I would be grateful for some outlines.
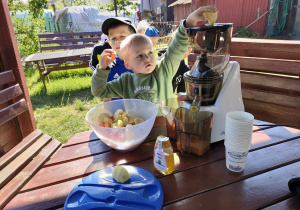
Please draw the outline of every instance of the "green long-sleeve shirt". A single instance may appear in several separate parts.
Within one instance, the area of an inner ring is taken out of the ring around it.
[[[149,74],[141,74],[125,73],[115,80],[106,83],[109,72],[108,70],[95,70],[92,79],[92,83],[91,90],[93,95],[102,98],[123,97],[124,99],[128,98],[141,99],[150,101],[156,103],[160,102],[168,98],[175,98],[172,86],[172,80],[188,47],[188,39],[186,35],[186,29],[182,21],[180,26],[164,57],[159,61],[157,63],[154,71]]]

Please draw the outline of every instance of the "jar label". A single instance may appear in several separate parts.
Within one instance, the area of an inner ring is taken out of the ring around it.
[[[155,155],[154,159],[155,167],[160,170],[164,172],[166,172],[167,168],[166,162],[163,149],[161,149],[157,148],[155,151]]]

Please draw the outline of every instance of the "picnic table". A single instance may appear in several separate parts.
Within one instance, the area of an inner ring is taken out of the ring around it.
[[[155,170],[153,164],[153,150],[157,135],[167,135],[164,118],[157,118],[153,128],[144,143],[134,150],[129,152],[118,152],[105,145],[92,131],[88,131],[75,134],[33,177],[7,205],[4,209],[62,209],[65,199],[76,184],[83,178],[96,171],[119,164],[131,165],[142,168],[153,174],[160,181],[164,194],[164,209],[265,209],[300,209],[300,198],[289,192],[288,181],[293,178],[300,176],[300,130],[272,124],[266,127],[253,126],[252,146],[247,158],[245,170],[240,173],[230,172],[225,165],[225,150],[223,141],[213,143],[208,153],[201,157],[176,152],[176,145],[173,144],[175,151],[175,171],[169,175],[164,175]],[[266,124],[268,123],[256,120],[253,124]]]
[[[89,65],[90,54],[91,54],[93,47],[88,47],[90,48],[75,49],[59,51],[47,52],[41,52],[33,54],[27,57],[25,60],[26,63],[30,63],[32,62],[36,64],[38,68],[41,80],[42,80],[45,90],[47,91],[46,85],[45,83],[44,76],[47,76],[50,72],[70,69],[74,69],[88,67]],[[68,62],[72,64],[70,65],[66,65]],[[47,65],[47,64],[52,64],[48,66]],[[75,63],[74,65],[74,61],[76,61]]]

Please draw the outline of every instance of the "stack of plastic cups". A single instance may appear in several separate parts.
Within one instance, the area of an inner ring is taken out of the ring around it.
[[[240,172],[244,170],[246,160],[249,150],[251,146],[252,134],[254,116],[249,113],[241,111],[234,111],[226,113],[225,132],[225,142],[224,142],[226,149],[226,165],[229,170],[236,172]]]

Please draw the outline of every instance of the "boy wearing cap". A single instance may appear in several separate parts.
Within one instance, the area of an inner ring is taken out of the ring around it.
[[[106,83],[106,79],[109,73],[104,70],[99,70],[95,71],[92,77],[92,85],[91,90],[93,95],[98,97],[105,98],[120,96],[124,98],[131,98],[142,99],[157,103],[158,103],[166,99],[175,97],[173,93],[172,83],[171,82],[179,66],[181,60],[188,48],[188,39],[186,35],[186,27],[191,27],[195,26],[197,22],[204,19],[203,12],[206,11],[208,6],[199,8],[187,17],[186,21],[182,22],[178,30],[174,39],[170,45],[168,50],[163,58],[156,64],[156,61],[152,42],[148,36],[137,34],[133,34],[127,37],[121,44],[121,53],[124,59],[125,66],[129,69],[132,68],[135,74],[124,74],[116,80]],[[209,6],[210,11],[213,7],[213,12],[217,12],[216,8],[212,6]]]
[[[151,39],[153,46],[155,46],[159,38],[159,32],[156,28],[152,27],[148,27],[145,32],[145,35],[149,37]]]
[[[96,66],[96,69],[103,70],[109,69],[110,71],[109,76],[108,74],[107,82],[111,81],[116,79],[124,73],[128,72],[133,73],[133,71],[125,68],[123,59],[120,55],[120,45],[122,41],[129,35],[136,33],[136,30],[130,19],[123,17],[113,17],[105,20],[102,25],[102,32],[107,35],[109,44],[112,49],[105,49],[101,54],[99,62]]]

